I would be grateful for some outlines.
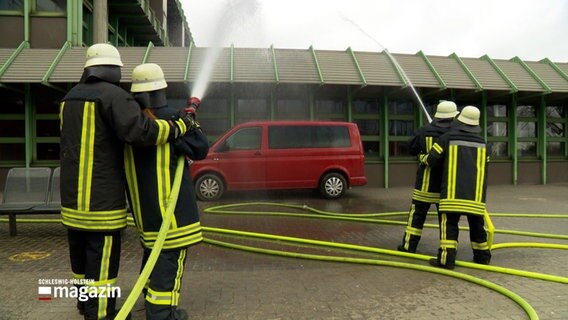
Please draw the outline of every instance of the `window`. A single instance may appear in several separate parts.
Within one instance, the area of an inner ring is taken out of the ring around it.
[[[210,142],[214,141],[221,135],[227,131],[230,127],[229,114],[230,114],[228,100],[216,98],[209,98],[203,100],[199,109],[197,119],[201,125],[202,129],[207,135]],[[185,105],[186,101],[180,98],[181,107]]]
[[[532,105],[519,105],[517,108],[517,155],[520,157],[537,157],[537,128],[536,107]]]
[[[0,11],[22,11],[23,13],[24,5],[24,1],[20,0],[4,0],[0,1]]]
[[[415,122],[414,118],[416,107],[414,103],[410,101],[389,101],[388,105],[389,119],[388,124],[389,146],[389,155],[396,157],[409,157],[407,141],[414,133]]]
[[[225,148],[232,151],[237,150],[256,150],[260,149],[261,143],[261,127],[251,127],[249,128],[244,128],[239,130],[226,139],[224,144]]]
[[[36,114],[35,117],[35,139],[36,161],[53,161],[59,159],[59,145],[60,129],[59,112],[60,102],[65,94],[43,86],[39,86],[33,89],[35,94],[34,97]]]
[[[239,123],[256,120],[266,120],[270,119],[270,111],[267,99],[237,99],[236,122]]]
[[[508,156],[508,144],[509,146],[508,138],[509,134],[508,111],[508,106],[503,104],[493,104],[489,103],[487,106],[487,129],[488,151],[489,154],[492,159],[507,158]]]
[[[546,120],[546,140],[547,144],[546,149],[548,156],[558,158],[567,156],[566,147],[567,140],[566,139],[567,113],[566,106],[547,106],[545,110]]]
[[[287,120],[309,119],[308,111],[309,110],[307,101],[303,100],[295,99],[278,99],[276,106],[276,119]]]
[[[315,115],[316,119],[323,120],[345,120],[346,116],[346,109],[344,100],[340,99],[322,99],[315,101]]]
[[[344,126],[270,126],[268,131],[269,149],[308,148],[322,148],[349,147],[351,144],[349,136],[348,128]]]
[[[35,12],[52,12],[65,13],[67,8],[67,1],[65,0],[36,0],[35,7],[33,10]]]
[[[9,91],[0,89],[0,98],[2,102],[2,107],[0,107],[0,161],[4,161],[22,163],[25,161],[25,136],[24,99],[23,95],[16,94]]]
[[[380,109],[378,100],[374,99],[357,99],[352,101],[352,108],[353,122],[357,124],[361,137],[366,159],[378,159],[380,156],[380,137],[381,133],[380,130],[381,126],[380,119]]]

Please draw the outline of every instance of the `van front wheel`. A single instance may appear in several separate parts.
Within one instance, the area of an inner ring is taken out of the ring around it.
[[[346,178],[345,180],[344,176],[338,173],[327,173],[321,180],[319,189],[321,194],[328,199],[337,199],[343,195],[347,187]]]
[[[225,187],[222,179],[218,175],[214,174],[205,174],[198,178],[195,184],[196,186],[196,195],[199,200],[204,201],[214,201],[220,199],[224,192]]]

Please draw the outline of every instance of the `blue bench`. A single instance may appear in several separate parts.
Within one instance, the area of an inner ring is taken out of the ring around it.
[[[0,214],[7,214],[9,218],[9,228],[10,236],[17,236],[16,217],[17,214],[31,213],[41,213],[45,212],[56,213],[60,211],[60,203],[58,207],[59,197],[59,171],[56,167],[52,180],[52,169],[44,167],[33,167],[31,168],[14,168],[10,169],[6,178],[2,201],[0,204]],[[53,187],[57,184],[56,188]]]

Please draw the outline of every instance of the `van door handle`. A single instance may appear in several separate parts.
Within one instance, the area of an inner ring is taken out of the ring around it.
[[[261,154],[261,152],[259,151],[257,151],[253,154],[256,156],[260,156]]]

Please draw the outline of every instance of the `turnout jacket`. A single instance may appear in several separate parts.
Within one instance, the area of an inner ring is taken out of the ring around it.
[[[144,116],[139,107],[130,94],[112,83],[99,80],[79,83],[69,91],[60,104],[60,120],[61,138],[60,143],[62,220],[64,225],[70,228],[86,231],[113,231],[126,227],[127,212],[126,208],[124,164],[123,155],[125,142],[138,145],[150,145],[166,143],[171,134],[169,124],[162,120],[154,121]]]
[[[155,242],[167,209],[167,202],[170,197],[175,174],[178,156],[185,156],[192,160],[200,160],[206,157],[209,149],[207,138],[200,128],[193,128],[182,137],[178,138],[175,142],[157,146],[145,147],[134,147],[127,145],[125,149],[125,161],[130,203],[142,246],[151,250]],[[202,240],[202,235],[195,193],[187,161],[184,161],[183,176],[173,219],[162,249],[177,249],[189,246]],[[168,119],[179,112],[176,108],[166,107],[144,109],[146,112],[158,118]]]
[[[443,169],[439,207],[439,212],[453,212],[467,214],[484,215],[486,208],[486,192],[487,184],[486,180],[487,174],[486,166],[488,161],[485,141],[477,132],[471,132],[471,126],[462,125],[453,128],[439,138],[430,151],[426,160],[432,168],[439,167]]]
[[[431,167],[424,163],[419,163],[412,198],[411,199],[427,203],[438,203],[440,198],[441,168],[437,167]],[[418,129],[413,137],[409,141],[409,153],[414,156],[426,155],[440,136],[447,132],[450,128],[451,120],[443,121],[435,119],[430,123]]]

